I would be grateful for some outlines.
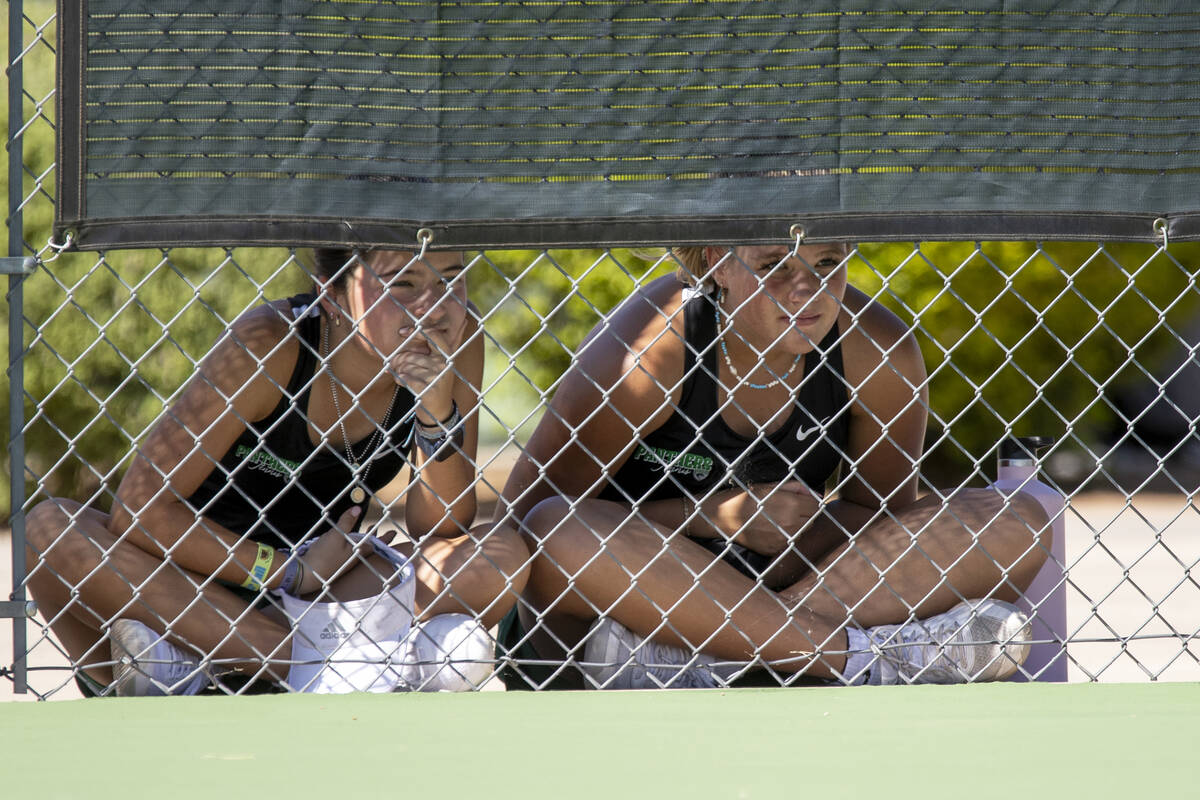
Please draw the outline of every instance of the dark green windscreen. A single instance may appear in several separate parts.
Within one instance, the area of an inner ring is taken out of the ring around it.
[[[85,247],[231,243],[412,243],[419,227],[432,228],[437,246],[669,243],[714,240],[787,239],[795,222],[813,238],[1156,238],[1152,222],[1164,217],[1174,238],[1199,238],[1200,7],[1187,1],[933,2],[926,0],[579,2],[485,2],[149,0],[60,0],[58,233]]]

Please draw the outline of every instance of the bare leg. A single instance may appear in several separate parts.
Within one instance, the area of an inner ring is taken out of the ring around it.
[[[51,499],[36,506],[26,519],[30,563],[36,565],[28,581],[31,593],[74,663],[109,661],[106,629],[117,617],[137,620],[191,650],[209,653],[231,668],[257,672],[265,661],[289,657],[283,646],[291,630],[284,620],[250,609],[239,596],[213,583],[200,587],[203,578],[154,557],[114,536],[107,528],[108,516],[69,500]],[[106,684],[112,681],[110,665],[98,665],[88,668],[89,675]]]
[[[574,507],[559,497],[539,503],[524,522],[543,548],[535,559],[527,595],[538,608],[586,622],[603,614],[612,617],[636,633],[690,649],[698,649],[724,660],[746,660],[757,655],[772,663],[790,664],[793,670],[805,668],[811,675],[830,678],[844,667],[844,655],[823,655],[819,660],[797,661],[817,650],[846,651],[846,637],[840,619],[828,619],[806,608],[794,608],[779,595],[754,583],[698,545],[644,520],[631,518],[628,507],[600,500],[579,500]]]
[[[986,490],[967,490],[946,501],[929,497],[894,517],[870,525],[828,554],[809,575],[779,594],[755,584],[695,544],[644,521],[630,518],[627,506],[585,499],[572,507],[562,499],[547,500],[532,512],[526,524],[543,545],[531,577],[529,595],[537,607],[549,611],[546,622],[563,641],[576,641],[587,622],[604,613],[637,633],[729,660],[743,660],[756,654],[786,670],[806,667],[796,657],[816,650],[845,651],[845,626],[855,623],[864,627],[903,622],[911,616],[922,618],[949,610],[961,600],[988,597],[1012,600],[1031,582],[1046,555],[1041,543],[1049,534],[1045,513],[1033,498],[1017,494],[1006,509],[1003,498]],[[844,668],[844,655],[828,654],[806,666],[809,674],[825,677]],[[815,535],[831,542],[838,537],[820,526],[837,527],[832,520],[819,523]]]
[[[962,600],[989,597],[1012,602],[1031,583],[1048,553],[1050,532],[1046,512],[1030,495],[1015,494],[1006,508],[1004,498],[989,489],[967,489],[944,499],[930,495],[898,513],[873,523],[820,560],[815,570],[781,593],[787,597],[824,616],[867,627],[902,622],[911,615],[922,619],[948,610]],[[817,520],[818,528],[838,526],[832,519]]]
[[[452,538],[427,537],[416,546],[403,542],[392,545],[411,557],[415,553],[417,611],[424,618],[446,613],[464,613],[481,620],[484,627],[491,628],[506,614],[524,589],[529,575],[529,550],[512,527],[480,525],[464,536]]]
[[[84,669],[96,680],[108,685],[112,680],[106,628],[118,618],[136,619],[189,651],[210,655],[224,669],[257,675],[267,663],[267,676],[278,681],[286,676],[288,665],[270,666],[273,661],[289,661],[292,625],[277,608],[252,609],[242,597],[214,582],[201,586],[204,578],[163,560],[119,539],[108,530],[109,516],[71,501],[54,499],[41,503],[28,515],[27,526],[31,563],[38,565],[29,579],[30,590],[74,664],[92,663]],[[393,564],[373,553],[336,580],[321,600],[352,600],[379,594],[395,577]],[[523,587],[524,573],[516,581],[517,590]],[[470,580],[481,570],[466,570]],[[474,585],[471,599],[483,589]]]

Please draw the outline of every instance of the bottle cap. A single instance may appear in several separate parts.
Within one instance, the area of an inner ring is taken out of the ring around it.
[[[1000,442],[999,459],[1004,460],[1036,460],[1037,454],[1054,444],[1054,437],[1042,436],[1015,437],[1011,436]]]

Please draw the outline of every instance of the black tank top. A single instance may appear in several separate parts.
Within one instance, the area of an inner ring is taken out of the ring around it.
[[[627,503],[679,497],[686,493],[697,500],[715,489],[778,482],[795,476],[819,494],[838,466],[848,443],[849,409],[838,330],[836,323],[815,349],[804,356],[804,377],[792,412],[782,426],[772,433],[747,437],[737,434],[721,419],[718,403],[717,328],[715,298],[696,291],[685,305],[684,380],[678,407],[665,423],[644,437],[598,497]],[[698,540],[715,551],[724,553],[725,542]]]
[[[196,512],[236,532],[273,547],[291,547],[305,538],[321,534],[354,504],[349,497],[354,478],[344,452],[310,442],[306,415],[312,381],[318,361],[320,321],[312,295],[300,295],[287,300],[296,321],[295,330],[300,339],[298,359],[278,405],[267,417],[251,422],[187,501]],[[362,471],[370,460],[367,484],[373,493],[391,481],[405,465],[411,443],[413,394],[400,386],[388,420],[380,423],[387,433],[368,454],[365,450],[370,437],[351,446]]]

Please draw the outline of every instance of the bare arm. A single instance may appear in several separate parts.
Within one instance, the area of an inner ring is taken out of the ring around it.
[[[118,490],[110,525],[112,533],[160,559],[168,551],[173,562],[202,575],[212,575],[235,584],[244,581],[257,556],[256,544],[197,514],[184,500],[195,491],[250,421],[265,417],[277,405],[295,360],[297,343],[288,336],[290,329],[279,308],[264,306],[243,314],[204,360],[196,376],[189,382],[173,406],[162,416],[136,454]]]
[[[462,344],[442,343],[451,358],[448,365],[452,403],[447,403],[444,410],[435,407],[430,411],[440,413],[443,420],[457,406],[462,417],[463,445],[441,461],[429,459],[415,446],[412,451],[413,463],[412,478],[406,489],[393,482],[379,494],[385,505],[405,494],[405,526],[409,535],[418,539],[430,534],[445,537],[459,537],[472,525],[477,511],[477,501],[474,486],[478,440],[478,414],[483,373],[484,340],[475,316],[468,316]]]
[[[919,477],[918,463],[923,447],[928,411],[927,375],[920,349],[914,336],[898,318],[884,307],[870,302],[860,291],[848,292],[844,325],[851,325],[851,313],[856,316],[843,347],[846,377],[852,391],[850,435],[848,450],[850,474],[840,487],[839,499],[827,507],[830,514],[851,533],[876,518],[884,507],[894,512],[916,501]]]
[[[577,361],[567,374],[509,477],[502,494],[502,503],[498,515],[508,514],[513,523],[524,517],[538,502],[552,496],[581,497],[595,496],[606,483],[606,475],[617,471],[632,452],[639,435],[659,427],[671,414],[672,403],[678,400],[683,370],[683,327],[680,284],[672,277],[656,280],[624,303],[609,320],[593,331],[580,349]]]

